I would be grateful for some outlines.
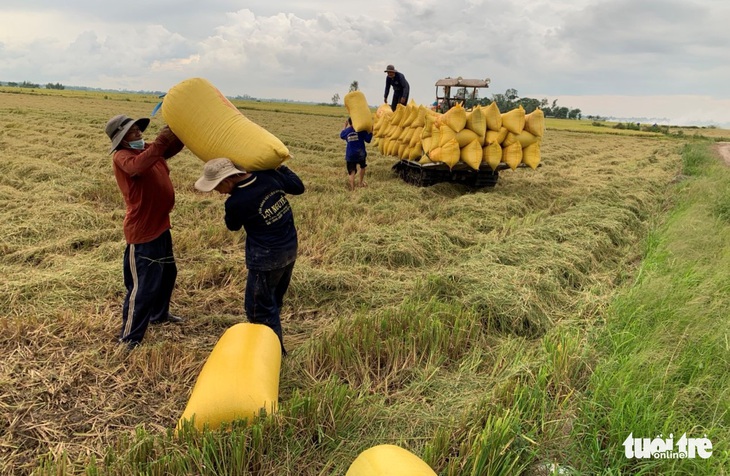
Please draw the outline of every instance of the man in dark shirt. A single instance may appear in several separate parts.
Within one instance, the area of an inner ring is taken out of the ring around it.
[[[174,206],[175,196],[167,160],[180,152],[184,145],[166,125],[162,128],[153,142],[145,143],[142,134],[150,123],[148,117],[135,120],[124,115],[116,115],[108,121],[105,131],[111,141],[110,153],[113,153],[113,170],[126,205],[126,211],[123,228],[126,242],[123,273],[126,290],[122,315],[122,327],[119,338],[120,343],[133,348],[141,343],[149,324],[169,322],[180,323],[182,319],[169,313],[171,296],[176,282],[177,270],[172,248],[170,213]]]
[[[398,104],[406,105],[408,101],[410,86],[403,73],[397,71],[393,65],[388,65],[385,70],[387,76],[385,85],[384,102],[387,103],[391,86],[393,89],[393,98],[390,105],[392,110],[395,111]]]
[[[291,207],[285,194],[299,195],[306,191],[303,183],[295,173],[282,164],[275,170],[248,172],[235,165],[227,158],[216,158],[205,163],[202,176],[195,183],[195,188],[206,193],[215,190],[222,194],[230,194],[225,203],[225,224],[230,231],[237,231],[243,227],[246,233],[246,264],[248,272],[244,306],[248,321],[269,326],[279,337],[282,353],[286,355],[280,318],[280,313],[284,296],[289,286],[297,254],[298,240]]]

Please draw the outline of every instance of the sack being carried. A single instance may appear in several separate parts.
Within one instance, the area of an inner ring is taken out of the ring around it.
[[[183,81],[171,88],[165,96],[162,105],[162,114],[165,121],[182,142],[199,158],[204,161],[224,157],[249,171],[273,169],[291,157],[289,150],[277,137],[244,116],[223,94],[208,81],[202,78],[192,78]]]

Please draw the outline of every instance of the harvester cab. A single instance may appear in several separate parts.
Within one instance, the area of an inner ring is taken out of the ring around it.
[[[433,109],[443,114],[458,103],[462,103],[465,108],[471,107],[476,101],[478,97],[478,88],[489,88],[490,79],[465,79],[461,77],[453,78],[448,77],[443,79],[439,79],[435,84],[436,88],[436,100],[433,105]]]

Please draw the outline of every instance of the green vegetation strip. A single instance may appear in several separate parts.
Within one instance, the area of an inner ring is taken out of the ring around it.
[[[615,474],[675,474],[710,475],[725,474],[730,466],[730,319],[730,195],[730,170],[710,154],[706,144],[692,144],[683,149],[683,170],[687,177],[678,185],[678,203],[665,224],[651,234],[647,242],[647,252],[634,286],[615,300],[609,310],[606,325],[595,329],[597,365],[587,387],[573,431],[572,459],[585,473],[598,474],[605,468],[613,468]],[[689,438],[708,438],[714,447],[710,458],[627,458],[623,443],[630,434],[635,438],[673,438],[674,448],[684,433]]]

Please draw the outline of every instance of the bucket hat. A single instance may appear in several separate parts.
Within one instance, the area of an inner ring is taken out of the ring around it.
[[[230,176],[234,175],[247,173],[243,168],[236,166],[229,158],[217,158],[209,161],[204,165],[202,176],[195,182],[195,188],[203,192],[209,192],[216,188],[221,181]]]
[[[384,72],[396,72],[394,65],[390,64],[392,65],[387,65],[386,70],[385,68]]]
[[[150,122],[150,118],[142,118],[135,120],[125,115],[117,115],[110,119],[106,124],[105,131],[112,143],[109,153],[114,152],[119,146],[124,137],[131,128],[132,126],[136,124],[142,132],[147,128]]]

